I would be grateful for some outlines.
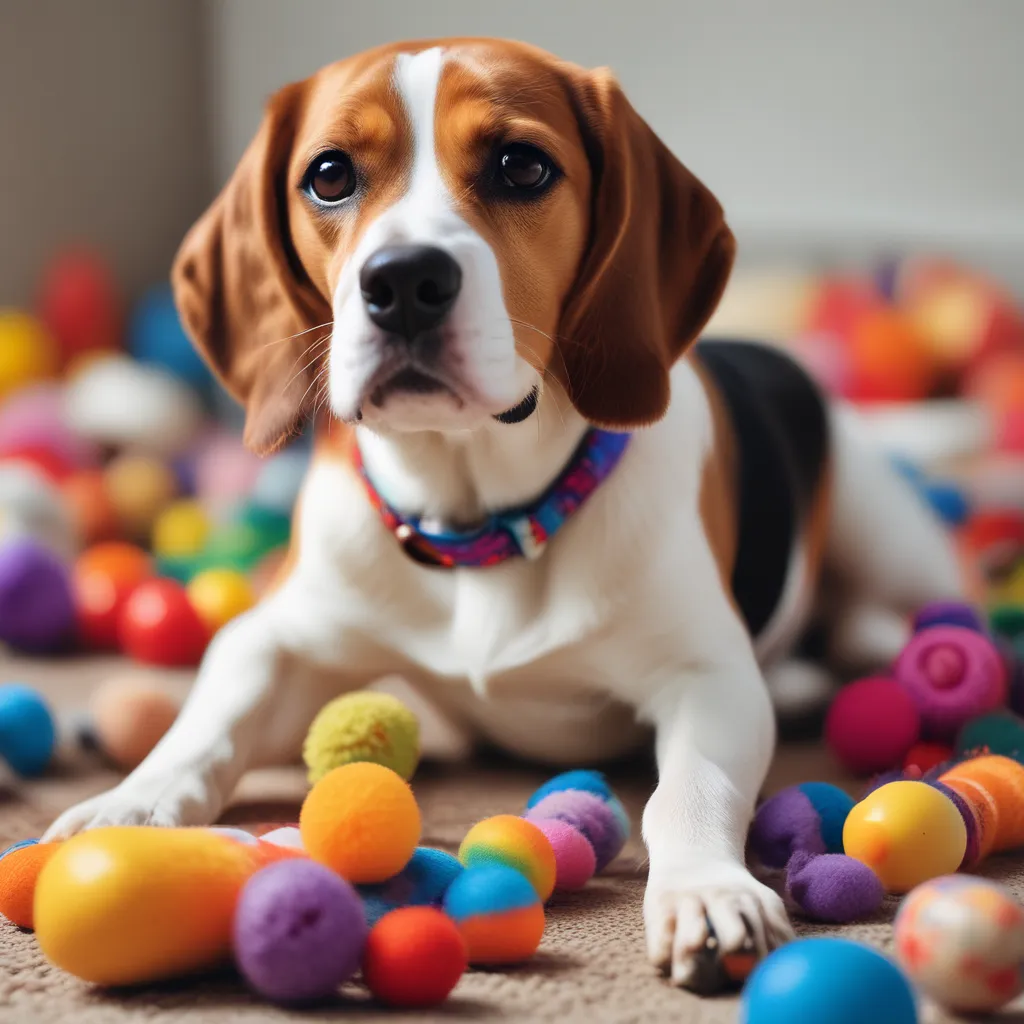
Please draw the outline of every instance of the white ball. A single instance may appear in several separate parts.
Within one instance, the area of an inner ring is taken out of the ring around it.
[[[77,554],[79,545],[75,524],[59,490],[41,474],[27,465],[13,461],[0,466],[0,544],[10,540],[28,538],[38,541],[63,560],[69,560]]]

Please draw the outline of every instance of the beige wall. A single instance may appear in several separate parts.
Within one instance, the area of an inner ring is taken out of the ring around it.
[[[131,295],[165,276],[177,242],[208,197],[212,182],[205,119],[202,9],[199,0],[0,0],[0,306],[28,302],[45,259],[60,245],[81,240],[94,245],[111,259],[126,290]]]

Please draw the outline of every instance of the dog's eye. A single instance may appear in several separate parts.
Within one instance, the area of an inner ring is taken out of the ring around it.
[[[312,197],[322,203],[335,204],[349,197],[355,189],[356,177],[351,160],[345,153],[338,151],[329,151],[317,156],[306,171],[305,188]]]
[[[504,147],[499,155],[500,180],[505,187],[524,192],[537,192],[550,182],[555,169],[550,158],[538,148],[524,143],[516,143]]]

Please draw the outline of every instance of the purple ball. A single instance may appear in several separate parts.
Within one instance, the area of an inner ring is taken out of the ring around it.
[[[792,857],[787,869],[787,890],[790,897],[800,908],[806,916],[814,920],[832,923],[847,923],[870,915],[881,907],[884,897],[884,892],[881,882],[871,869],[862,863],[842,854],[816,855],[798,850]]]
[[[764,802],[757,810],[750,830],[748,842],[752,853],[764,866],[776,869],[785,867],[794,851],[804,851],[816,854],[825,854],[826,846],[822,833],[820,816],[807,795],[796,785],[783,790]]]
[[[50,550],[33,540],[19,539],[4,545],[0,550],[0,640],[21,651],[39,654],[53,652],[67,647],[74,635],[75,615],[69,570]]]
[[[282,1004],[307,1003],[329,997],[359,969],[368,933],[361,902],[354,889],[338,875],[314,861],[299,859],[279,861],[259,871],[246,883],[240,896],[234,924],[235,962],[252,987],[264,997]]]
[[[939,625],[954,625],[984,634],[986,630],[979,613],[973,606],[963,602],[946,600],[931,602],[918,610],[913,621],[913,629],[914,633]]]
[[[601,872],[622,850],[627,837],[620,821],[612,808],[598,796],[590,792],[579,790],[559,790],[546,796],[527,811],[525,818],[534,822],[550,819],[560,820],[572,826],[582,833],[592,846],[596,857],[596,871]]]

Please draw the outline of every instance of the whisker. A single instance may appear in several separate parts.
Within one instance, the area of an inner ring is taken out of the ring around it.
[[[333,319],[321,324],[315,325],[305,330],[292,335],[266,342],[261,347],[261,349],[269,347],[293,340],[298,338],[313,331],[329,326],[333,327],[334,321]]]

